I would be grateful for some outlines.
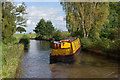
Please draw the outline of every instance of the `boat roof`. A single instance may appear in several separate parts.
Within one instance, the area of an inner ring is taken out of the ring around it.
[[[69,38],[67,39],[58,41],[54,41],[55,44],[60,44],[62,42],[72,42],[76,40],[77,39],[79,38]]]
[[[79,38],[67,38],[69,39],[64,39],[68,41],[66,42],[71,42]],[[65,40],[60,40],[61,42]]]

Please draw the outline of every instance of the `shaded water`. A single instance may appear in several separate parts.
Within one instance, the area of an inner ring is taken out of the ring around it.
[[[20,72],[17,73],[17,77],[22,78],[114,78],[118,77],[118,63],[114,61],[105,59],[105,58],[98,56],[91,54],[93,53],[80,52],[80,54],[76,56],[75,62],[71,63],[72,64],[65,63],[61,63],[49,64],[49,55],[51,50],[50,50],[49,46],[49,42],[45,41],[41,41],[31,40],[30,43],[30,48],[28,52],[25,52],[25,53],[22,58],[22,61],[19,67],[20,71]]]

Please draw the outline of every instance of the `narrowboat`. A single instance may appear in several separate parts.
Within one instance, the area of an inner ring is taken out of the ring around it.
[[[81,49],[81,45],[80,40],[79,38],[70,38],[65,40],[55,41],[53,42],[53,46],[51,48],[50,59],[50,63],[54,63],[58,61],[64,61],[68,60],[66,61],[73,59],[75,55],[77,55]]]

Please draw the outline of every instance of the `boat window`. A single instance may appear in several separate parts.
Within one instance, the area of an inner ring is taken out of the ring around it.
[[[79,39],[78,41],[78,45],[80,45]]]
[[[61,48],[65,48],[66,49],[71,47],[70,43],[64,42],[61,43]]]
[[[74,47],[76,48],[75,41],[74,43]]]

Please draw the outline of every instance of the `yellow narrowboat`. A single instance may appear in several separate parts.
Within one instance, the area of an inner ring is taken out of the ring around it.
[[[69,59],[70,60],[71,59],[80,51],[81,47],[80,39],[78,38],[70,38],[65,40],[55,41],[53,42],[53,46],[51,48],[50,59],[50,63],[53,63],[59,61],[63,61],[67,59],[68,60]]]

